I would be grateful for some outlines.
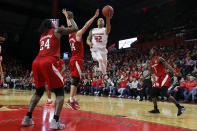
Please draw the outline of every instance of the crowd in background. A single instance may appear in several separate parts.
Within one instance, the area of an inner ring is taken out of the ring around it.
[[[149,54],[150,49],[146,48],[132,48],[125,50],[115,50],[108,53],[108,65],[107,69],[108,79],[103,78],[101,73],[95,70],[98,63],[92,61],[91,55],[87,55],[84,59],[84,70],[81,81],[78,87],[78,93],[85,95],[108,96],[136,99],[142,100],[145,99],[150,99],[150,90],[152,87],[151,76],[144,80],[143,78],[147,73],[149,71],[147,67],[150,59]],[[177,72],[181,72],[182,77],[178,77],[173,74],[167,70],[171,77],[171,86],[167,92],[173,95],[178,101],[192,102],[196,102],[197,88],[197,51],[197,44],[184,43],[184,44],[175,45],[171,46],[161,46],[157,48],[159,48],[158,55],[164,58]],[[5,77],[5,83],[3,87],[6,88],[6,87],[18,89],[35,89],[35,85],[32,77],[32,73],[25,69],[20,62],[14,59],[4,59],[3,66]],[[68,93],[70,89],[70,84],[69,61],[65,61],[66,69],[64,73],[65,77],[65,92]],[[159,100],[166,100],[166,98],[160,95]]]

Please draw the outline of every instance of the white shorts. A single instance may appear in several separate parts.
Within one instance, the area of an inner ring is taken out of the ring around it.
[[[102,59],[108,60],[107,59],[107,54],[108,52],[106,48],[103,49],[97,48],[96,49],[94,48],[89,49],[91,50],[91,52],[93,60],[99,61],[97,60]]]

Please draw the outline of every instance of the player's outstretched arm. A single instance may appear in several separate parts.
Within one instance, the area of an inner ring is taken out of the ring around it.
[[[106,16],[106,34],[109,34],[111,30],[111,25],[110,21],[112,17],[112,14],[109,12],[108,16]]]
[[[63,26],[59,27],[57,31],[59,33],[63,35],[67,35],[71,33],[75,32],[79,29],[78,28],[73,18],[74,18],[73,13],[69,11],[67,11],[64,9],[63,8],[62,13],[67,17],[65,18],[69,20],[68,21],[67,23],[69,27],[66,27],[66,28]]]
[[[76,37],[77,41],[80,41],[82,37],[82,36],[86,31],[91,24],[92,24],[96,17],[97,18],[99,14],[99,9],[97,9],[94,16],[88,21],[86,22],[82,29],[77,32]]]
[[[86,40],[87,45],[91,46],[89,47],[91,48],[93,44],[91,41],[92,39],[92,29],[91,31],[90,29],[89,34],[87,38],[87,42]]]
[[[175,69],[174,69],[169,65],[171,64],[169,64],[161,57],[159,57],[158,61],[163,64],[166,66],[164,67],[166,67],[172,72],[178,76],[181,76],[181,74],[176,72]]]

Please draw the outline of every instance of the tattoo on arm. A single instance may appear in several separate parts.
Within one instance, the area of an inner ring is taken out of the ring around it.
[[[167,67],[171,72],[176,73],[176,71],[172,68],[170,64],[169,64],[161,57],[160,56],[158,60],[159,62],[160,63],[161,63],[165,65],[165,67]]]
[[[67,35],[74,32],[78,30],[78,28],[76,24],[73,19],[70,19],[70,21],[72,25],[71,27],[65,27],[67,28],[63,27],[59,27],[57,32],[63,35]]]

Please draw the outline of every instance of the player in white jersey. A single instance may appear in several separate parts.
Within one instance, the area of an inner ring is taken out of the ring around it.
[[[90,30],[89,35],[87,39],[87,43],[90,47],[91,52],[93,60],[96,61],[98,61],[99,65],[98,71],[99,69],[103,74],[105,76],[107,75],[106,71],[107,65],[107,54],[108,52],[106,48],[108,39],[108,34],[110,33],[111,27],[110,21],[112,17],[112,16],[110,13],[106,18],[106,27],[104,27],[104,20],[103,18],[99,18],[97,22],[98,28],[92,28],[94,29]]]

